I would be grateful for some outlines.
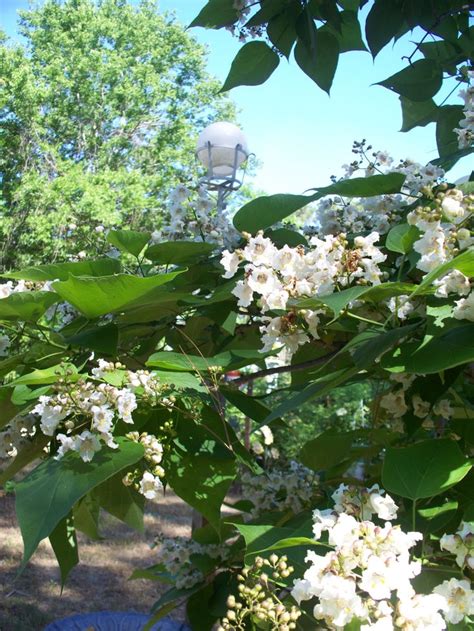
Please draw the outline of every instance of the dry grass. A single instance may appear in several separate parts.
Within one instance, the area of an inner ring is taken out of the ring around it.
[[[59,572],[54,554],[47,540],[43,541],[22,575],[15,580],[22,553],[22,541],[15,517],[13,496],[0,492],[0,631],[41,631],[47,622],[78,613],[106,610],[138,611],[146,613],[165,588],[158,583],[144,580],[128,580],[133,570],[153,564],[153,553],[148,545],[159,532],[167,536],[190,536],[191,510],[177,497],[171,493],[155,503],[148,502],[148,509],[145,518],[145,534],[137,533],[106,513],[102,515],[102,533],[105,537],[103,541],[92,541],[79,532],[80,565],[73,569],[62,594],[60,593]]]

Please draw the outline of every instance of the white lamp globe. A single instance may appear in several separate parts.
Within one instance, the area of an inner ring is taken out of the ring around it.
[[[205,167],[212,170],[211,177],[224,177],[231,176],[234,172],[247,158],[249,154],[247,142],[246,138],[242,131],[234,124],[227,122],[218,122],[209,125],[203,130],[199,136],[197,144],[197,155],[199,159]]]

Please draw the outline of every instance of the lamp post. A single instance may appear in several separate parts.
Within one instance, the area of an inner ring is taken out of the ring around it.
[[[249,152],[246,138],[242,131],[234,124],[227,122],[219,122],[208,125],[200,134],[197,143],[196,156],[208,171],[201,181],[212,191],[217,191],[217,209],[220,213],[226,206],[225,200],[232,192],[238,190],[243,184],[243,171],[241,174],[241,168],[249,156]]]

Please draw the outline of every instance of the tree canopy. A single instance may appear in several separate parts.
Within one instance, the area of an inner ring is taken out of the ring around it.
[[[2,188],[0,203],[0,232],[3,268],[35,261],[60,260],[88,249],[91,231],[97,226],[112,227],[125,223],[130,228],[153,228],[159,225],[167,192],[179,181],[195,174],[194,145],[197,133],[207,124],[218,118],[234,119],[234,106],[227,97],[217,95],[219,84],[205,71],[206,51],[173,17],[160,14],[155,2],[147,0],[135,6],[121,0],[106,0],[96,3],[91,0],[47,0],[42,6],[21,13],[20,31],[23,38],[21,44],[2,40],[0,48],[0,173]]]

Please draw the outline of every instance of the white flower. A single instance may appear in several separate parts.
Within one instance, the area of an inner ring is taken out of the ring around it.
[[[273,292],[281,289],[282,287],[272,269],[262,266],[257,267],[249,266],[245,270],[249,272],[247,278],[247,282],[252,291],[260,293],[264,296]]]
[[[461,568],[466,565],[472,569],[474,569],[474,526],[470,523],[461,522],[461,528],[453,535],[444,534],[440,540],[440,546],[442,550],[446,550],[456,556],[456,562]]]
[[[146,498],[150,500],[156,498],[158,494],[163,487],[162,483],[159,477],[153,475],[149,471],[145,471],[140,482],[140,493]]]
[[[419,418],[425,418],[429,414],[431,406],[429,402],[422,400],[420,396],[416,394],[412,398],[413,414]]]
[[[58,460],[62,458],[67,451],[75,450],[76,442],[74,437],[71,437],[61,433],[58,433],[56,437],[59,442],[61,443],[56,455],[55,454],[55,459]]]
[[[133,423],[133,419],[131,414],[137,407],[137,402],[136,397],[134,393],[127,389],[124,389],[120,391],[116,401],[117,410],[120,418],[126,423]]]
[[[467,295],[470,291],[470,285],[469,278],[457,270],[453,270],[440,279],[435,280],[433,284],[436,288],[435,296],[440,297],[447,297],[449,293],[455,293],[459,295]]]
[[[7,352],[10,346],[10,340],[7,335],[0,335],[0,356],[5,356],[8,354]]]
[[[444,598],[446,602],[443,607],[444,615],[445,619],[452,624],[456,624],[460,622],[467,616],[474,614],[474,591],[471,589],[469,581],[452,578],[435,587],[434,592]]]
[[[220,262],[226,271],[222,278],[228,279],[233,277],[237,271],[240,260],[240,258],[236,252],[231,252],[227,250],[224,250]]]
[[[96,452],[100,451],[101,447],[98,437],[87,430],[86,430],[76,437],[76,443],[74,449],[77,451],[84,462],[90,462]]]
[[[453,411],[450,401],[446,399],[442,399],[433,406],[433,410],[434,414],[441,416],[446,419],[452,418],[454,412]]]
[[[394,392],[389,392],[382,397],[380,401],[380,406],[386,410],[390,414],[395,418],[400,418],[407,412],[408,408],[406,404],[403,390],[398,390]]]
[[[460,299],[459,301],[455,301],[456,306],[453,311],[453,317],[459,320],[468,320],[474,322],[474,291],[471,291],[467,298]]]
[[[379,490],[377,485],[375,485],[374,489],[369,495],[369,503],[374,512],[381,520],[390,521],[396,519],[398,507],[389,495],[383,495],[384,492]]]
[[[396,312],[397,316],[400,320],[406,319],[408,315],[412,312],[414,308],[412,304],[408,295],[402,295],[390,298],[387,304],[391,312],[394,313]]]
[[[39,396],[39,402],[33,409],[31,413],[41,415],[40,425],[41,431],[48,436],[53,436],[56,429],[60,423],[69,413],[67,409],[65,409],[59,405],[50,405],[50,397],[46,396]]]
[[[442,201],[441,206],[443,212],[446,218],[450,221],[454,221],[463,217],[465,213],[465,209],[462,205],[463,196],[461,192],[454,189],[446,194]],[[460,193],[460,197],[458,194],[456,193]]]
[[[262,445],[260,441],[256,440],[252,442],[252,450],[256,455],[260,455],[264,454],[264,446]]]
[[[268,446],[272,445],[274,441],[274,437],[272,431],[268,425],[264,425],[259,428],[259,430],[264,438],[264,444]]]
[[[93,418],[93,428],[102,433],[109,433],[112,427],[112,423],[114,416],[114,411],[106,405],[94,405],[91,407],[91,411]]]
[[[399,616],[398,621],[403,620],[402,624],[402,628],[410,629],[410,631],[441,631],[446,628],[445,622],[438,612],[444,607],[444,598],[438,594],[425,595],[417,594],[410,598],[399,600],[398,609]]]
[[[232,291],[232,294],[238,298],[238,306],[247,307],[251,304],[253,297],[253,292],[252,290],[246,281],[240,280]]]
[[[259,234],[255,237],[251,237],[243,251],[244,258],[255,265],[266,265],[271,266],[276,252],[276,248],[270,239],[266,238],[261,234]]]

